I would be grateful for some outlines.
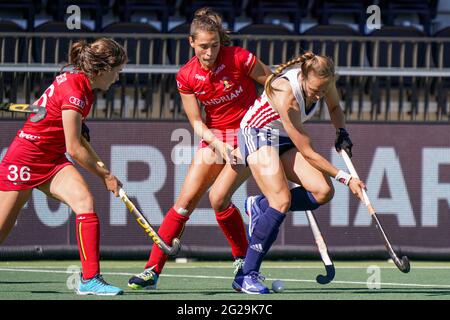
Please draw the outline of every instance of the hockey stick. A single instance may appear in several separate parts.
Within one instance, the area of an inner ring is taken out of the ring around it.
[[[125,204],[130,212],[134,215],[138,223],[145,231],[151,238],[154,243],[166,254],[170,256],[174,256],[177,255],[181,247],[181,244],[178,238],[174,238],[172,242],[172,247],[168,246],[160,237],[152,227],[148,221],[128,197],[124,190],[120,187],[119,194],[121,199]]]
[[[385,244],[385,246],[390,256],[397,267],[401,272],[406,273],[410,272],[410,266],[409,259],[404,255],[400,260],[394,251],[380,222],[378,218],[375,210],[371,203],[365,190],[363,188],[362,192],[364,200],[364,203],[368,209],[371,216],[375,222],[377,227],[381,231]],[[340,152],[352,176],[359,179],[359,177],[354,167],[350,158],[346,152],[343,150]]]
[[[315,240],[317,246],[326,270],[326,275],[319,274],[316,278],[317,283],[322,284],[328,284],[334,279],[335,275],[335,269],[334,265],[329,256],[327,247],[312,211],[308,210],[307,209],[306,213],[310,226],[314,236]]]
[[[0,111],[7,111],[12,112],[27,113],[36,114],[29,120],[32,122],[38,122],[45,118],[47,111],[45,107],[32,105],[28,104],[23,104],[11,103],[1,102],[0,105]]]
[[[181,247],[181,244],[178,238],[174,238],[172,242],[172,248],[164,242],[153,228],[149,222],[133,203],[128,197],[125,191],[120,187],[119,194],[120,198],[125,204],[128,209],[135,217],[138,223],[150,237],[155,244],[166,254],[170,256],[175,256],[179,251]],[[81,140],[83,144],[89,151],[92,155],[96,157],[97,165],[101,167],[106,168],[105,164],[101,161],[99,157],[92,147],[83,136]]]

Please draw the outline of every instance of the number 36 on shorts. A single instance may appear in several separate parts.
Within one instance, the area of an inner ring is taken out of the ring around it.
[[[8,180],[13,181],[18,181],[16,180],[25,181],[29,181],[31,177],[30,170],[29,166],[25,166],[19,167],[15,165],[11,165],[8,167],[9,173],[8,177],[7,175]]]

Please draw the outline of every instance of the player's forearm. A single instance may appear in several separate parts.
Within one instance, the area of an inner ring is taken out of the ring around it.
[[[313,149],[309,140],[309,137],[304,134],[297,128],[293,125],[285,125],[286,131],[294,144],[299,151],[305,159],[309,163],[315,168],[320,171],[325,173],[334,178],[337,175],[338,171],[328,160],[323,157]]]
[[[340,106],[338,105],[332,109],[331,110],[330,115],[330,119],[336,129],[343,128],[345,128],[346,124],[345,123],[345,117],[343,112]]]
[[[203,122],[204,121],[196,120],[191,122],[191,124],[196,134],[207,143],[215,147],[217,140],[216,136],[213,133]]]
[[[88,148],[82,143],[85,141],[81,141],[80,143],[73,146],[68,150],[69,155],[82,167],[91,173],[97,176],[102,179],[104,179],[110,175],[110,172],[103,164],[96,153],[93,151],[92,147]]]

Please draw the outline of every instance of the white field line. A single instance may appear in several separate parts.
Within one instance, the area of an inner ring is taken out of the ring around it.
[[[221,265],[223,266],[192,266],[179,264],[173,265],[166,265],[166,269],[197,269],[201,268],[208,269],[234,269],[230,262],[229,266]],[[379,266],[375,263],[368,263],[367,266],[335,266],[335,270],[342,269],[359,269],[366,270],[370,266],[376,266],[382,269],[391,269],[395,270],[398,268],[395,266]],[[275,268],[278,269],[323,269],[323,266],[281,266],[275,265],[267,264],[262,268],[265,269]],[[450,270],[450,266],[416,266],[412,265],[411,269],[432,270]],[[36,267],[28,266],[23,266],[19,267],[2,267],[7,268],[33,269]],[[39,270],[44,269],[52,269],[56,266],[39,266]],[[115,266],[108,266],[107,269],[123,269],[123,266],[113,267]]]
[[[401,283],[388,283],[384,282],[380,283],[372,283],[371,281],[371,285],[389,286],[410,287],[420,287],[443,288],[450,288],[450,285],[432,284],[423,284]],[[73,274],[73,272],[69,271],[41,269],[15,268],[0,268],[0,271],[19,272],[51,273],[68,274]],[[230,280],[234,279],[233,277],[219,276],[213,276],[209,275],[205,276],[201,275],[178,275],[162,274],[161,277],[185,278],[208,279],[221,279]],[[315,283],[315,280],[295,279],[281,279],[267,278],[265,279],[270,281],[277,280],[281,280],[287,282],[304,282]],[[367,282],[353,281],[337,281],[333,280],[332,283],[339,284],[347,284],[362,285],[367,286]],[[131,276],[135,274],[131,273],[111,272],[104,272],[101,274],[108,275],[116,275]]]

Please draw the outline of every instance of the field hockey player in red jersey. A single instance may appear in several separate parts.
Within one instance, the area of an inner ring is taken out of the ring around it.
[[[330,177],[334,178],[349,187],[354,195],[362,199],[361,189],[365,187],[363,183],[346,172],[339,170],[313,149],[311,140],[302,124],[311,118],[318,109],[318,100],[324,98],[328,107],[331,120],[337,132],[335,147],[338,152],[342,149],[351,154],[352,143],[345,128],[344,116],[339,104],[340,100],[335,83],[335,74],[333,61],[327,57],[308,52],[279,66],[273,75],[268,78],[262,96],[255,101],[242,120],[238,137],[239,149],[246,164],[250,167],[252,174],[264,196],[249,197],[246,202],[246,211],[250,219],[249,227],[250,241],[241,274],[237,274],[232,284],[233,288],[249,294],[262,294],[269,293],[269,289],[260,281],[264,279],[260,273],[260,267],[264,257],[270,249],[277,237],[280,226],[289,211],[297,211],[314,210],[332,199],[334,191]],[[288,180],[300,185],[290,190]]]
[[[218,223],[229,243],[235,260],[236,272],[242,267],[242,260],[247,250],[248,242],[245,228],[240,212],[231,201],[231,196],[240,184],[247,179],[250,173],[248,169],[243,166],[244,171],[232,167],[234,158],[232,154],[237,147],[237,131],[242,118],[256,98],[257,94],[254,80],[262,85],[271,73],[269,68],[248,51],[240,47],[226,45],[230,42],[227,32],[223,29],[221,17],[209,8],[202,8],[197,11],[191,25],[189,41],[196,55],[179,70],[176,78],[178,88],[186,114],[194,131],[202,140],[187,174],[181,193],[173,207],[169,209],[158,231],[162,239],[167,243],[171,243],[173,238],[180,237],[186,223],[203,195],[211,188],[209,195],[211,205],[215,212]],[[128,285],[134,289],[154,289],[168,257],[154,244],[144,271],[130,279]],[[201,104],[207,117],[202,118]]]
[[[0,165],[0,242],[4,241],[13,227],[22,208],[29,198],[34,187],[46,194],[67,204],[76,215],[76,234],[82,269],[77,293],[81,295],[116,295],[124,293],[121,289],[107,283],[100,274],[99,257],[99,222],[94,206],[94,198],[82,176],[65,154],[67,152],[74,161],[90,172],[98,176],[104,183],[107,189],[117,196],[121,183],[112,173],[97,164],[94,158],[82,144],[81,138],[84,122],[90,111],[94,98],[93,89],[99,89],[105,91],[119,78],[119,74],[127,60],[127,56],[122,46],[110,38],[101,38],[89,44],[83,41],[73,44],[69,53],[69,65],[71,69],[58,75],[35,104],[47,108],[46,118],[38,122],[31,122],[32,115],[17,133]]]

